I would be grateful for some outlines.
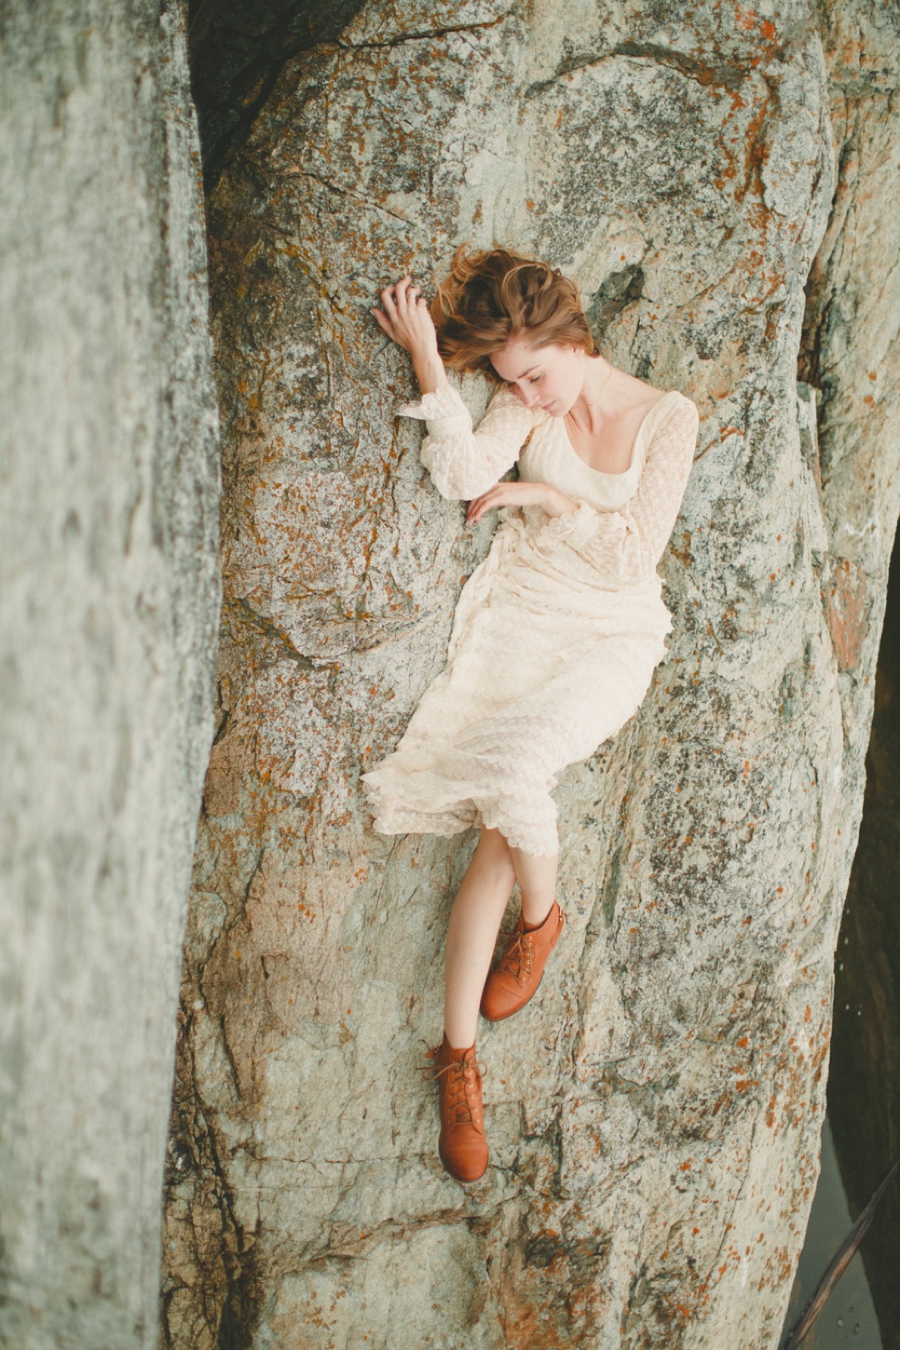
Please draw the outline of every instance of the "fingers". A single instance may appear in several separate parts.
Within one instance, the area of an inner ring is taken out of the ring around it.
[[[501,486],[497,485],[486,493],[479,496],[468,505],[466,516],[466,523],[473,521],[480,522],[482,515],[486,512],[503,505],[504,494]]]
[[[415,305],[428,302],[421,294],[421,288],[412,284],[410,275],[401,278],[393,287],[386,288],[381,294],[381,298],[388,316],[393,318],[396,313],[401,313]]]
[[[370,313],[372,314],[379,326],[388,336],[393,337],[393,326],[390,321],[384,313],[376,308],[371,308]]]
[[[392,319],[406,307],[406,291],[412,281],[407,275],[398,281],[393,287],[386,288],[381,294],[382,301],[388,314]]]
[[[389,287],[381,292],[381,300],[388,318],[392,321],[397,317],[397,306],[394,288]]]
[[[487,491],[471,501],[467,506],[466,523],[480,522],[484,514],[503,507],[512,506],[545,505],[553,491],[545,485],[519,480],[517,481],[500,481]]]
[[[396,284],[395,289],[397,310],[402,314],[407,313],[413,307],[420,293],[420,289],[413,285],[410,277],[406,276]]]
[[[428,301],[421,295],[420,288],[412,284],[411,276],[407,275],[393,285],[385,288],[381,293],[382,310],[371,308],[370,312],[384,333],[406,350],[411,352],[433,348],[435,338],[434,325],[430,315]]]

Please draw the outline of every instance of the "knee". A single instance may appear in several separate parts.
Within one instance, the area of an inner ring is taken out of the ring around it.
[[[511,889],[515,885],[516,876],[513,858],[505,838],[497,829],[483,829],[477,849],[480,867],[489,871],[498,878],[507,881]]]

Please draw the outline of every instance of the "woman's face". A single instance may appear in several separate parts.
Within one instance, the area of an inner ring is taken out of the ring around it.
[[[587,355],[583,349],[556,344],[538,346],[521,335],[510,342],[503,348],[491,354],[491,362],[498,374],[528,407],[536,405],[546,410],[551,416],[562,417],[571,409],[582,390],[585,376]]]

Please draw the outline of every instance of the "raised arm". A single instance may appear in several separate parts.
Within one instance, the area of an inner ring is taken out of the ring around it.
[[[541,530],[541,542],[552,549],[558,542],[574,550],[593,565],[603,577],[613,584],[635,582],[655,571],[674,527],[683,498],[694,455],[699,421],[696,406],[682,395],[661,421],[650,441],[638,491],[625,510],[615,512],[597,512],[584,502],[574,511],[552,518]]]
[[[440,494],[445,498],[470,500],[487,491],[510,469],[533,426],[534,414],[511,392],[502,388],[493,399],[477,430],[473,430],[471,415],[457,392],[450,386],[438,348],[434,325],[425,299],[407,277],[381,293],[384,310],[371,310],[382,330],[409,352],[422,395],[421,400],[401,406],[400,414],[425,420],[428,429],[419,454]]]
[[[412,284],[410,277],[406,276],[380,294],[384,310],[372,308],[371,312],[383,332],[409,352],[422,395],[449,388],[446,372],[438,350],[436,332],[426,299],[420,293],[420,289]]]

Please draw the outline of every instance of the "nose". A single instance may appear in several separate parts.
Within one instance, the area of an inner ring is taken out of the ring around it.
[[[519,388],[519,396],[525,405],[530,408],[537,401],[537,393],[530,387]]]

